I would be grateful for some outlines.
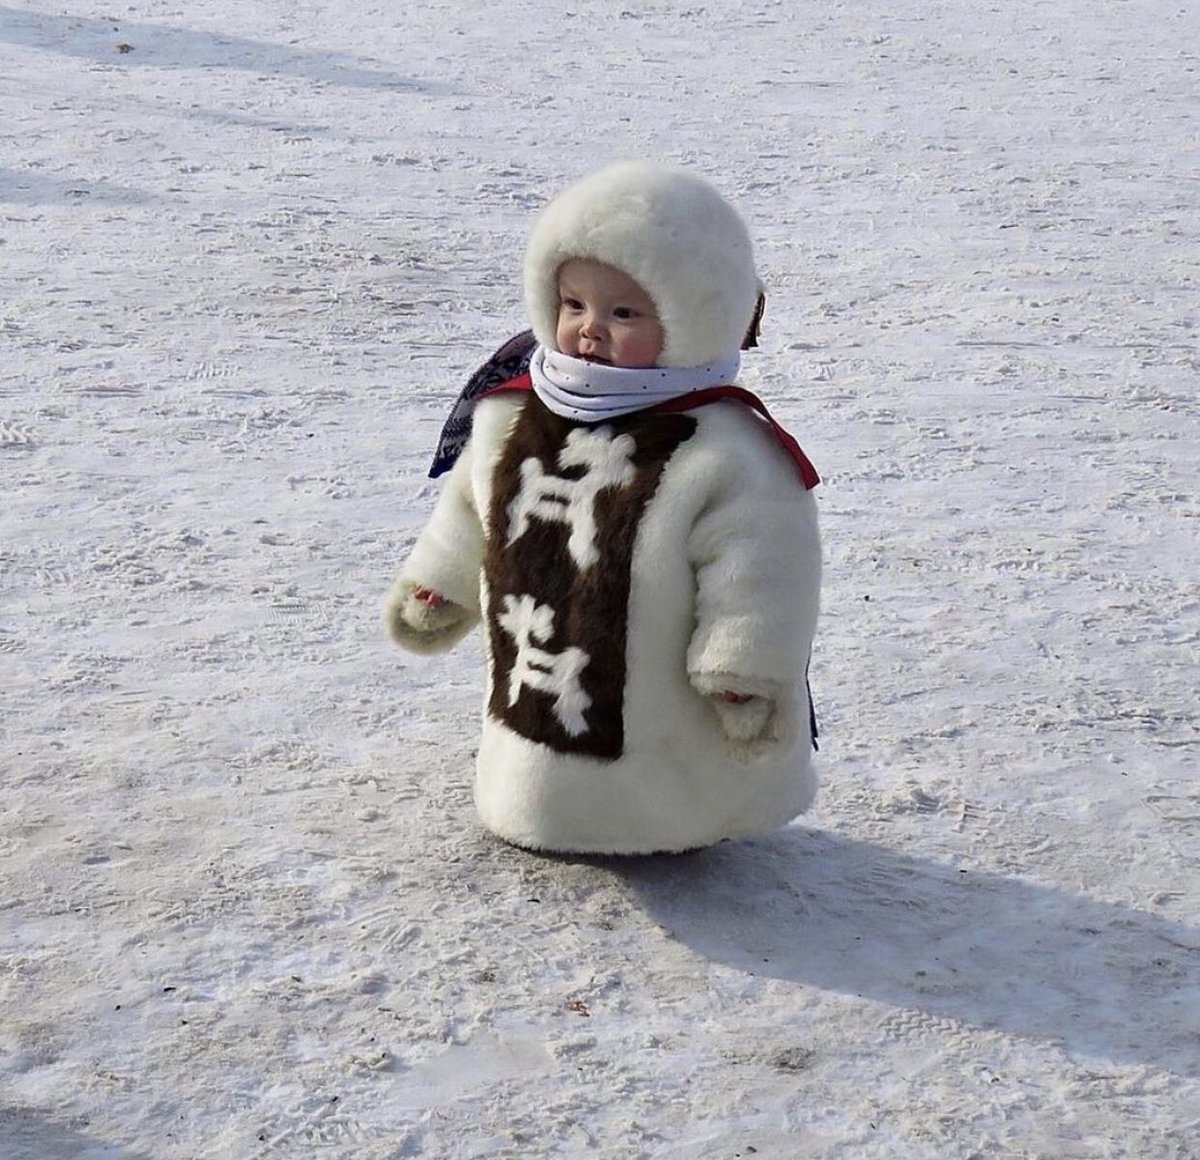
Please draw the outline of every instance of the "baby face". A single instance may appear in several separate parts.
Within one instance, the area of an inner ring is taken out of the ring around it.
[[[655,366],[663,348],[663,331],[654,303],[637,282],[618,269],[591,259],[571,259],[561,266],[558,273],[559,306],[555,342],[559,351],[569,356],[617,367],[636,368]]]

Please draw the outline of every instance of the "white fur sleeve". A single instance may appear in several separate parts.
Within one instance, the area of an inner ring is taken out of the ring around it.
[[[419,652],[435,652],[450,648],[472,628],[480,616],[480,574],[484,544],[483,525],[476,509],[472,487],[473,448],[469,442],[449,475],[428,523],[420,535],[385,601],[384,618],[390,636],[398,645]],[[437,608],[416,600],[413,593],[418,586],[428,588],[450,603]]]
[[[696,579],[696,624],[687,655],[689,677],[696,690],[709,695],[728,690],[770,700],[771,719],[762,726],[761,741],[792,741],[808,708],[803,683],[818,615],[821,565],[821,553],[815,497],[797,482],[791,461],[760,440],[752,460],[740,457],[720,462],[712,480],[714,490],[691,531],[688,548]]]

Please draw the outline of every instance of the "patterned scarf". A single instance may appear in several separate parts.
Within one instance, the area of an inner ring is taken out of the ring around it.
[[[531,355],[537,346],[537,340],[529,329],[511,338],[502,346],[471,376],[454,405],[442,429],[429,473],[429,478],[437,478],[451,469],[459,457],[471,434],[474,409],[479,398],[505,383],[527,372]]]

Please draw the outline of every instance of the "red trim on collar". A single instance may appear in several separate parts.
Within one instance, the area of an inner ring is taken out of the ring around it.
[[[821,481],[815,468],[793,436],[775,420],[763,402],[752,392],[738,386],[724,385],[696,391],[653,407],[649,411],[669,413],[689,410],[727,399],[740,402],[753,410],[765,420],[778,441],[797,466],[802,481],[807,491],[815,488]]]
[[[775,420],[763,402],[752,392],[738,386],[724,385],[695,391],[646,409],[646,413],[674,413],[689,410],[724,400],[737,401],[750,408],[765,420],[777,440],[796,465],[802,482],[807,491],[819,485],[820,478],[814,466],[793,436]],[[525,392],[533,390],[531,375],[526,372],[497,385],[479,396],[479,400],[499,393],[518,391]]]

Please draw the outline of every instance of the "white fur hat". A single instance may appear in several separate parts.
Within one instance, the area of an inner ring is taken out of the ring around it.
[[[665,336],[658,366],[690,367],[712,362],[738,351],[756,315],[759,291],[749,232],[734,208],[708,183],[677,168],[650,162],[621,162],[606,167],[571,186],[543,209],[532,230],[524,265],[525,299],[534,334],[543,345],[554,348],[558,309],[557,271],[571,258],[591,258],[616,267],[634,279],[654,301]]]

